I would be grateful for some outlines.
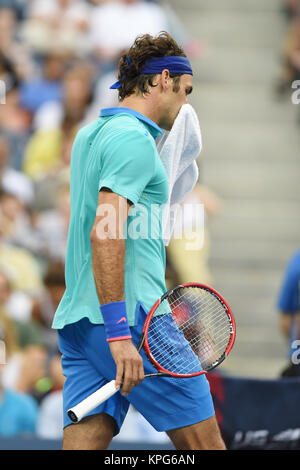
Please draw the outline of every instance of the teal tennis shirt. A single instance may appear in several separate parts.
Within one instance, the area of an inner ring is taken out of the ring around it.
[[[125,260],[124,289],[129,326],[136,325],[136,313],[141,303],[148,311],[165,290],[165,248],[162,238],[162,209],[168,198],[168,182],[166,173],[156,148],[155,139],[163,132],[154,122],[132,109],[118,107],[103,109],[98,120],[84,127],[78,133],[73,144],[71,160],[70,198],[71,210],[67,248],[65,274],[66,290],[55,314],[52,327],[58,330],[87,316],[91,323],[98,324],[103,323],[92,267],[92,257],[90,235],[96,215],[99,192],[105,186],[132,202],[125,228]]]

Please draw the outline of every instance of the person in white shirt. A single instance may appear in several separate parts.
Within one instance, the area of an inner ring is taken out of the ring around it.
[[[34,0],[29,7],[28,15],[28,19],[25,23],[23,33],[25,40],[34,51],[38,53],[46,53],[55,50],[63,51],[67,54],[83,54],[86,50],[86,41],[89,24],[90,14],[90,5],[82,0]]]
[[[116,0],[114,1],[106,2],[94,8],[90,26],[90,35],[89,40],[92,51],[95,57],[103,62],[113,62],[119,58],[123,50],[129,48],[137,36],[148,33],[152,35],[156,35],[161,31],[168,30],[168,20],[163,8],[159,5],[138,0]]]

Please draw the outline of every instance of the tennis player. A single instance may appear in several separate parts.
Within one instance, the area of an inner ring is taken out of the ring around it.
[[[58,332],[63,372],[66,378],[64,386],[64,430],[63,449],[107,449],[112,439],[119,431],[131,403],[157,431],[166,431],[176,449],[225,449],[216,420],[209,384],[205,376],[182,379],[154,377],[143,381],[144,373],[156,372],[143,353],[139,354],[136,348],[147,313],[156,300],[166,291],[165,278],[165,250],[161,230],[162,205],[168,200],[168,180],[156,148],[155,139],[163,133],[162,129],[170,130],[182,105],[187,103],[187,97],[192,91],[192,68],[183,50],[168,33],[163,32],[156,37],[145,35],[138,38],[126,54],[121,57],[119,65],[119,81],[110,87],[118,90],[120,106],[102,110],[97,120],[79,131],[74,142],[71,160],[71,213],[66,262],[66,291],[55,315],[53,326]],[[78,424],[71,424],[66,411],[114,378],[121,391],[94,410]],[[137,209],[147,215],[142,224],[151,219],[151,236],[137,236]]]

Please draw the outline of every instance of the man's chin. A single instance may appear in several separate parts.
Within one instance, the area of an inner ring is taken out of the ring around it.
[[[164,122],[160,127],[164,130],[167,131],[171,131],[172,128],[174,124],[176,118],[172,119],[174,120],[168,122]]]
[[[172,128],[174,124],[174,123],[178,116],[180,112],[181,108],[182,107],[180,107],[176,115],[173,119],[172,122],[168,123],[169,128],[165,130],[168,130],[169,132]]]
[[[181,108],[180,108],[175,116],[172,119],[169,115],[168,121],[165,121],[158,125],[164,130],[167,131],[171,131],[172,128],[176,119],[178,116]]]

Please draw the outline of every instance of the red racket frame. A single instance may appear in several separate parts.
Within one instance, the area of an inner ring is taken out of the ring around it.
[[[144,324],[142,336],[144,344],[143,345],[146,353],[153,364],[160,373],[179,378],[179,377],[183,378],[196,376],[205,374],[221,364],[230,352],[234,344],[236,335],[236,323],[232,312],[228,304],[222,296],[215,289],[200,283],[185,283],[173,288],[168,291],[159,299],[157,301],[150,310]],[[152,317],[160,304],[176,290],[185,287],[190,287],[201,288],[213,294],[222,304],[228,317],[230,325],[230,339],[227,347],[224,353],[219,360],[214,363],[209,369],[190,374],[180,374],[168,371],[161,366],[153,357],[149,346],[147,334]]]

